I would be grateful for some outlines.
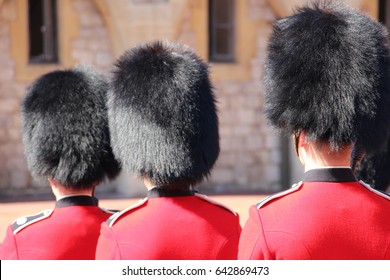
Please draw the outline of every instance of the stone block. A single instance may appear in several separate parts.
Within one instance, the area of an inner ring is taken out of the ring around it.
[[[282,162],[282,158],[281,151],[280,149],[274,149],[270,151],[269,162],[273,164],[280,164]]]
[[[218,157],[216,168],[220,168],[219,167],[223,168],[230,167],[234,167],[237,161],[237,154],[233,152],[227,151],[229,152],[224,152],[220,153],[219,158]]]
[[[72,56],[78,63],[82,63],[89,64],[93,65],[94,59],[94,54],[86,50],[75,50],[72,52]]]
[[[9,140],[13,141],[11,142],[18,141],[21,139],[22,139],[22,131],[20,129],[16,128],[11,128],[9,129],[8,130],[8,134]]]
[[[249,125],[245,123],[243,124],[234,126],[232,129],[233,133],[233,135],[241,137],[244,136],[245,138],[250,136],[252,132],[252,127]]]
[[[22,170],[26,171],[27,169],[27,164],[25,160],[22,156],[12,156],[14,157],[9,157],[7,160],[7,162],[6,166],[8,170]]]
[[[19,109],[20,101],[15,98],[2,98],[0,101],[0,113],[4,114],[8,114],[19,113]]]
[[[26,86],[16,82],[10,81],[2,84],[0,84],[0,97],[7,98],[12,98],[16,99],[21,101],[22,97],[24,97],[24,96],[26,92]]]
[[[248,167],[246,171],[248,175],[248,179],[251,185],[260,185],[265,184],[266,181],[264,177],[263,171],[264,171],[262,167],[258,165],[253,166],[249,167]]]
[[[72,46],[73,50],[78,49],[85,49],[87,47],[88,41],[83,38],[77,38],[72,41]]]
[[[9,82],[14,80],[15,76],[15,72],[13,68],[7,67],[2,67],[1,72],[0,79],[0,83]],[[0,56],[0,60],[1,59],[3,58],[7,61],[8,57],[5,58],[4,57]]]
[[[4,1],[1,3],[0,16],[1,18],[6,21],[12,21],[16,20],[17,16],[16,1]]]
[[[96,27],[101,26],[103,25],[103,21],[99,14],[85,13],[83,13],[82,16],[79,17],[80,21],[80,25],[83,27]]]
[[[101,65],[102,67],[111,66],[113,63],[113,57],[111,53],[109,52],[97,52],[96,57],[96,65],[100,67]]]
[[[9,189],[9,178],[8,173],[7,173],[3,170],[4,171],[0,171],[0,189]],[[1,161],[0,163],[0,168],[1,166]]]
[[[219,121],[221,125],[234,125],[237,121],[237,112],[234,110],[230,110],[224,110],[219,112]]]
[[[236,166],[236,167],[234,171],[234,183],[235,181],[238,185],[245,186],[249,184],[249,182],[246,170],[241,166]]]
[[[9,36],[10,30],[8,22],[0,19],[0,39],[1,39],[5,38]]]
[[[242,146],[244,143],[244,139],[237,137],[231,136],[233,137],[225,137],[220,139],[220,147],[222,151],[238,151],[242,150]]]
[[[221,138],[225,137],[229,137],[233,135],[233,130],[231,126],[224,125],[220,125],[219,128],[219,134]]]
[[[86,13],[92,11],[90,10],[95,8],[91,5],[90,1],[80,0],[75,0],[77,1],[73,1],[73,6],[74,10],[78,12],[83,15]]]
[[[3,36],[5,37],[0,37],[0,52],[7,53],[9,52],[10,46],[10,42],[9,37]]]
[[[226,184],[230,183],[234,180],[234,176],[233,171],[231,168],[214,168],[211,173],[210,180],[210,182],[221,184]]]
[[[265,141],[265,147],[268,149],[279,149],[281,144],[281,140],[280,138],[281,136],[275,133],[270,133],[266,134],[266,135],[264,139]]]
[[[245,123],[248,124],[252,124],[256,122],[256,115],[257,115],[255,110],[251,110],[246,108],[242,108],[239,110],[237,110],[237,122],[241,123],[241,124]]]
[[[25,188],[28,184],[29,179],[28,178],[27,172],[23,170],[12,170],[10,173],[10,186],[11,188],[20,189]]]
[[[99,38],[95,38],[97,39],[92,39],[88,41],[87,46],[87,48],[93,51],[110,51],[111,49],[110,42],[107,40],[102,40]]]
[[[264,143],[262,142],[262,138],[261,136],[253,135],[254,134],[250,135],[245,139],[245,144],[244,144],[246,149],[249,150],[256,152],[257,152],[263,148],[264,147]]]
[[[281,176],[280,169],[279,165],[271,164],[269,163],[264,169],[264,176],[267,182],[270,184],[277,182],[280,182]]]

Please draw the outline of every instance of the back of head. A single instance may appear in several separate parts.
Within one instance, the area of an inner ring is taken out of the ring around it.
[[[331,149],[337,150],[345,144],[351,144],[357,141],[367,151],[374,150],[384,145],[390,127],[390,114],[387,113],[390,108],[389,51],[386,31],[384,27],[367,16],[348,8],[338,1],[317,1],[311,5],[300,9],[294,14],[275,23],[273,33],[268,44],[268,54],[265,69],[266,112],[271,124],[289,134],[305,130],[308,138],[320,142],[329,142]]]
[[[218,122],[214,97],[208,75],[208,67],[192,50],[182,44],[158,41],[137,46],[124,53],[117,62],[113,75],[112,86],[109,97],[109,118],[113,149],[116,156],[128,170],[139,176],[149,178],[155,185],[164,185],[178,183],[197,183],[207,177],[219,154],[219,145]]]
[[[29,88],[21,106],[23,130],[23,139],[28,166],[33,175],[40,177],[50,177],[62,185],[80,189],[89,187],[91,184],[100,182],[104,177],[113,178],[119,173],[120,167],[113,155],[110,145],[110,141],[106,103],[108,84],[104,78],[89,66],[80,66],[70,70],[54,71],[46,74],[37,79]]]

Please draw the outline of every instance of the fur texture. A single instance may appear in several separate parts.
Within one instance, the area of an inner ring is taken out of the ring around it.
[[[208,67],[190,48],[179,44],[162,41],[158,41],[137,46],[125,52],[119,59],[113,72],[112,86],[110,91],[108,104],[110,129],[112,137],[112,144],[115,155],[130,172],[142,177],[147,176],[155,185],[160,185],[184,182],[189,183],[196,183],[207,177],[219,154],[219,145],[218,122],[214,96],[208,74]]]
[[[357,178],[369,184],[373,187],[382,191],[386,191],[390,184],[390,140],[387,144],[387,147],[379,152],[366,155],[358,166],[356,172]]]
[[[100,182],[106,176],[113,179],[120,171],[120,165],[115,159],[110,146],[110,141],[106,103],[108,87],[108,82],[92,68],[87,66],[80,66],[71,70],[59,71],[53,71],[38,78],[29,88],[21,106],[23,130],[23,140],[25,148],[25,153],[29,168],[33,175],[51,177],[63,185],[80,188],[85,188],[95,182]]]
[[[390,126],[389,67],[389,52],[386,29],[363,14],[354,11],[337,1],[321,1],[300,9],[293,15],[276,22],[268,47],[268,55],[265,67],[266,114],[272,125],[291,135],[294,131],[306,130],[309,139],[323,141],[328,141],[333,149],[337,150],[341,145],[358,141],[367,152],[380,148],[386,141]]]

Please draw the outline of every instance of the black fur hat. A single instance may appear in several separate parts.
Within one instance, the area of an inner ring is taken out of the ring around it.
[[[379,148],[386,142],[390,124],[390,104],[389,53],[387,33],[384,27],[367,16],[348,8],[338,1],[319,1],[300,9],[294,14],[275,23],[273,33],[269,42],[265,70],[266,114],[272,124],[288,134],[305,130],[309,139],[329,142],[331,148],[337,150],[344,144],[350,144],[358,141],[363,150],[370,151]]]
[[[21,106],[23,133],[23,139],[28,166],[33,175],[38,176],[50,177],[61,184],[75,188],[86,188],[93,183],[102,181],[106,175],[110,180],[119,174],[120,167],[113,155],[110,145],[107,110],[106,105],[108,86],[108,82],[91,67],[82,65],[73,69],[62,71],[58,70],[46,74],[37,79],[29,88]]]
[[[376,153],[366,154],[366,155],[357,167],[356,171],[356,175],[358,179],[362,180],[377,189],[384,191],[390,186],[390,141],[389,141],[386,148]]]
[[[113,151],[117,157],[128,170],[139,176],[149,178],[154,184],[159,185],[178,183],[198,183],[208,175],[219,155],[219,145],[218,122],[215,104],[215,100],[208,74],[208,67],[196,54],[193,50],[181,44],[164,41],[157,41],[150,43],[139,45],[125,52],[119,59],[113,72],[112,87],[109,94],[108,109]]]

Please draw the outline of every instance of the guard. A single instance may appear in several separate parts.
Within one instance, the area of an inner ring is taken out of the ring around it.
[[[276,21],[268,46],[268,53],[265,68],[266,115],[273,126],[294,137],[297,154],[305,169],[303,180],[286,191],[269,197],[250,209],[250,216],[243,229],[239,247],[239,259],[380,259],[390,259],[390,202],[388,196],[357,180],[351,167],[359,157],[352,155],[372,151],[383,146],[387,140],[390,122],[389,52],[386,29],[368,17],[345,6],[338,1],[318,1],[298,10],[292,16]]]
[[[91,67],[79,66],[71,70],[55,71],[44,75],[35,81],[28,90],[21,107],[25,153],[29,169],[35,177],[48,179],[53,192],[57,200],[54,208],[32,215],[19,218],[8,228],[7,234],[0,251],[0,259],[35,259],[52,260],[56,259],[69,260],[94,259],[101,223],[114,214],[98,207],[98,202],[94,195],[95,187],[105,178],[113,179],[120,171],[119,163],[115,159],[110,146],[107,111],[105,104],[108,87],[107,81]]]
[[[215,105],[215,99],[209,79],[207,65],[189,48],[181,44],[164,41],[158,41],[137,46],[123,54],[116,63],[108,103],[110,128],[114,153],[127,170],[143,179],[148,192],[147,197],[138,203],[116,214],[103,225],[97,248],[97,259],[237,259],[239,234],[241,230],[237,213],[203,195],[196,192],[195,188],[203,179],[207,178],[219,154],[218,120]]]

